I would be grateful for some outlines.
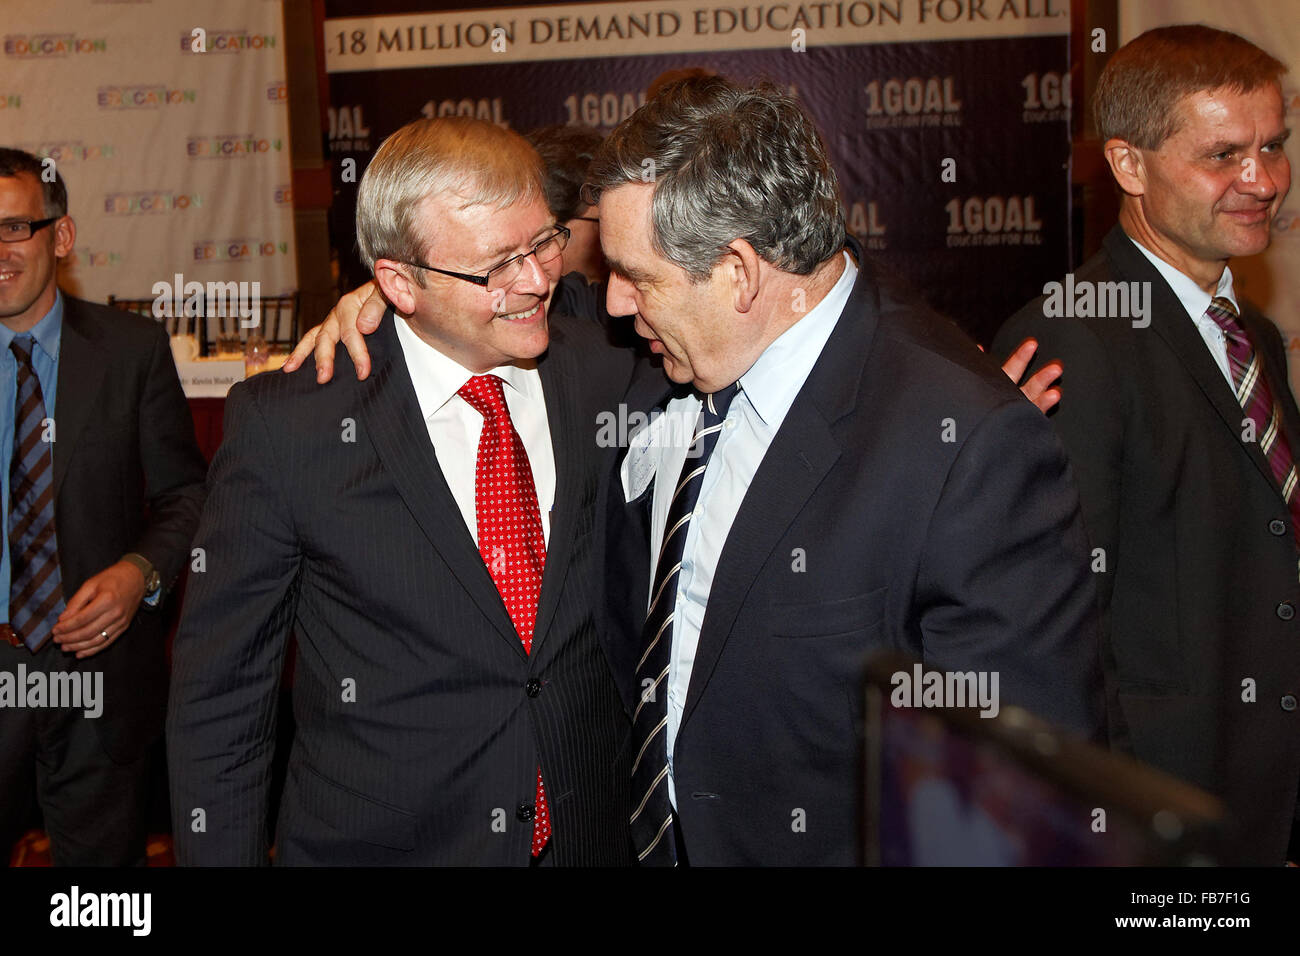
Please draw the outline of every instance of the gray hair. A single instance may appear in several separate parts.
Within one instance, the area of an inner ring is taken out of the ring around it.
[[[362,260],[372,273],[377,258],[416,262],[424,257],[434,237],[418,233],[415,222],[422,203],[429,197],[446,193],[458,199],[462,207],[480,204],[503,208],[521,200],[535,199],[544,202],[542,162],[534,149],[521,135],[483,120],[450,117],[416,120],[398,129],[382,143],[362,177],[358,192],[356,212],[357,241]],[[424,287],[424,270],[415,271],[415,282]]]
[[[614,130],[597,153],[588,172],[587,199],[597,201],[601,191],[629,183],[655,182],[651,208],[654,247],[660,255],[682,268],[695,283],[707,279],[732,240],[743,237],[763,259],[789,274],[808,275],[843,247],[845,232],[836,176],[814,123],[793,98],[770,83],[746,88],[718,76],[692,78],[669,85]]]

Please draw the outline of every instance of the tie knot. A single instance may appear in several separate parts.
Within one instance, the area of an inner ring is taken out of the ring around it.
[[[495,375],[480,375],[472,377],[458,390],[458,394],[487,420],[491,421],[502,415],[508,415],[503,390],[503,380]]]
[[[1238,312],[1236,306],[1227,297],[1215,296],[1205,312],[1224,332],[1232,336],[1242,336],[1242,330],[1238,320]]]
[[[20,365],[25,365],[30,366],[32,362],[33,339],[30,334],[22,334],[14,337],[11,341],[10,348]]]
[[[730,405],[740,390],[740,384],[736,382],[713,393],[703,394],[701,398],[704,404],[705,415],[721,420],[725,418]]]

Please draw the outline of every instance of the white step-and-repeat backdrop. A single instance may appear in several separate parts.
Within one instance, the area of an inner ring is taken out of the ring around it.
[[[78,236],[74,254],[64,264],[61,287],[94,302],[110,296],[154,298],[161,284],[259,282],[262,297],[293,292],[296,283],[282,12],[279,0],[3,0],[0,22],[0,143],[53,159],[67,184]]]

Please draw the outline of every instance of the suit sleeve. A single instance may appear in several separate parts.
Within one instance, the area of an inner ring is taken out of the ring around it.
[[[204,481],[207,465],[197,446],[191,414],[181,386],[165,332],[158,325],[151,353],[139,410],[140,458],[143,468],[148,509],[148,519],[144,531],[131,550],[144,555],[158,571],[165,593],[173,586],[189,560],[191,543],[197,527],[205,495]]]
[[[927,532],[916,591],[926,662],[943,669],[997,672],[1001,702],[1021,706],[1041,717],[1094,740],[1104,740],[1102,681],[1095,594],[1077,496],[1064,454],[1038,410],[1028,402],[1011,399],[974,424],[949,472]]]
[[[181,624],[175,640],[167,740],[177,861],[183,865],[264,865],[267,861],[268,794],[275,737],[277,697],[287,639],[295,613],[300,553],[286,497],[277,477],[283,474],[266,421],[247,386],[236,385],[229,395],[225,419],[225,439],[213,462],[207,500],[196,541],[207,567],[190,576]]]
[[[1040,345],[1027,375],[1034,373],[1048,361],[1059,359],[1065,368],[1060,381],[1062,399],[1048,416],[1068,455],[1079,496],[1094,563],[1105,569],[1094,574],[1100,612],[1102,662],[1105,675],[1110,744],[1114,749],[1131,750],[1128,729],[1118,703],[1118,678],[1111,638],[1111,605],[1121,535],[1121,503],[1125,432],[1124,387],[1104,347],[1093,332],[1081,323],[1043,317],[1037,305],[1032,305],[1007,322],[995,338],[993,355],[1003,355],[1025,338],[1033,336]]]

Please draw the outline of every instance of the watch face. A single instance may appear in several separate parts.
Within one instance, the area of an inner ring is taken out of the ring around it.
[[[151,594],[160,587],[160,576],[155,569],[148,577],[146,581],[146,592]]]

